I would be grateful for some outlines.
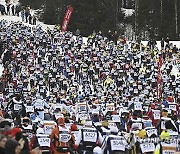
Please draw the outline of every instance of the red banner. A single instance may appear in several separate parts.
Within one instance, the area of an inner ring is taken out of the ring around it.
[[[162,97],[162,86],[161,88],[162,84],[161,86],[162,81],[161,72],[162,62],[163,64],[162,59],[162,57],[160,56],[158,60],[158,71],[157,84],[157,97],[158,99]]]
[[[73,7],[71,6],[69,6],[65,14],[64,19],[62,23],[62,28],[61,28],[64,33],[67,29],[71,16],[73,11]]]

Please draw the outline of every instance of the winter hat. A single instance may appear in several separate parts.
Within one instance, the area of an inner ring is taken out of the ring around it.
[[[93,154],[102,154],[102,149],[98,146],[93,149]]]

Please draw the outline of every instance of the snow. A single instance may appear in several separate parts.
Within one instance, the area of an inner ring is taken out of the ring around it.
[[[14,16],[0,15],[0,20],[4,19],[8,21],[9,24],[11,21],[17,22],[15,21],[22,21],[22,18],[20,17]],[[49,25],[42,23],[44,22],[37,21],[37,25],[41,25],[41,26],[43,30],[47,30],[48,28],[52,29],[56,26],[54,25]],[[19,0],[11,0],[11,2],[10,3],[14,5],[15,5],[19,4]],[[5,7],[6,5],[5,0],[0,0],[0,4],[4,5]],[[31,25],[27,23],[23,22],[25,25],[32,27],[36,26],[35,25]],[[34,15],[35,11],[34,10],[30,10],[31,14]]]
[[[23,22],[23,24],[26,24],[24,25],[32,27],[36,26],[41,25],[41,26],[43,30],[47,30],[48,28],[52,29],[56,26],[54,25],[48,25],[43,23],[39,21],[37,21],[37,25],[31,25],[27,23]],[[22,21],[21,17],[13,16],[1,15],[0,18],[0,20],[4,19],[8,21],[9,24],[11,21],[17,22],[15,21]]]

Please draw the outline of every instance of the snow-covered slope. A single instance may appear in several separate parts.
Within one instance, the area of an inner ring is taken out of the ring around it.
[[[8,21],[10,23],[12,21],[22,21],[21,17],[13,16],[1,15],[0,18],[0,20],[4,19]],[[39,21],[37,21],[37,25],[35,26],[40,25],[41,25],[42,29],[45,30],[48,28],[53,29],[54,27],[54,25],[48,25],[43,23]],[[24,24],[31,27],[32,27],[36,25],[31,25],[27,23],[23,22]]]
[[[7,15],[9,16],[5,15],[0,15],[0,20],[5,19],[6,20],[10,23],[12,21],[22,21],[22,18],[21,17],[13,16],[9,15],[11,16]],[[47,29],[47,27],[51,29],[55,28],[54,27],[54,25],[48,25],[43,23],[39,21],[37,21],[37,25],[41,25],[42,29],[45,30]],[[11,0],[11,2],[9,2],[13,5],[15,5],[19,4],[19,0]],[[5,0],[0,0],[0,4],[4,5],[5,7],[6,5]],[[31,25],[27,23],[23,22],[24,24],[28,26],[32,27],[35,25]],[[34,14],[34,10],[30,10],[32,15]]]

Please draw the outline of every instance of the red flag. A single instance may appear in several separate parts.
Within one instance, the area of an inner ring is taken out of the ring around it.
[[[158,65],[158,72],[157,85],[157,96],[159,99],[162,95],[162,88],[161,85],[162,87],[161,82],[162,84],[161,70],[162,65],[163,63],[161,55],[159,58]]]
[[[71,6],[69,6],[65,14],[64,19],[62,25],[62,30],[64,33],[67,29],[71,16],[73,11],[73,7]]]

